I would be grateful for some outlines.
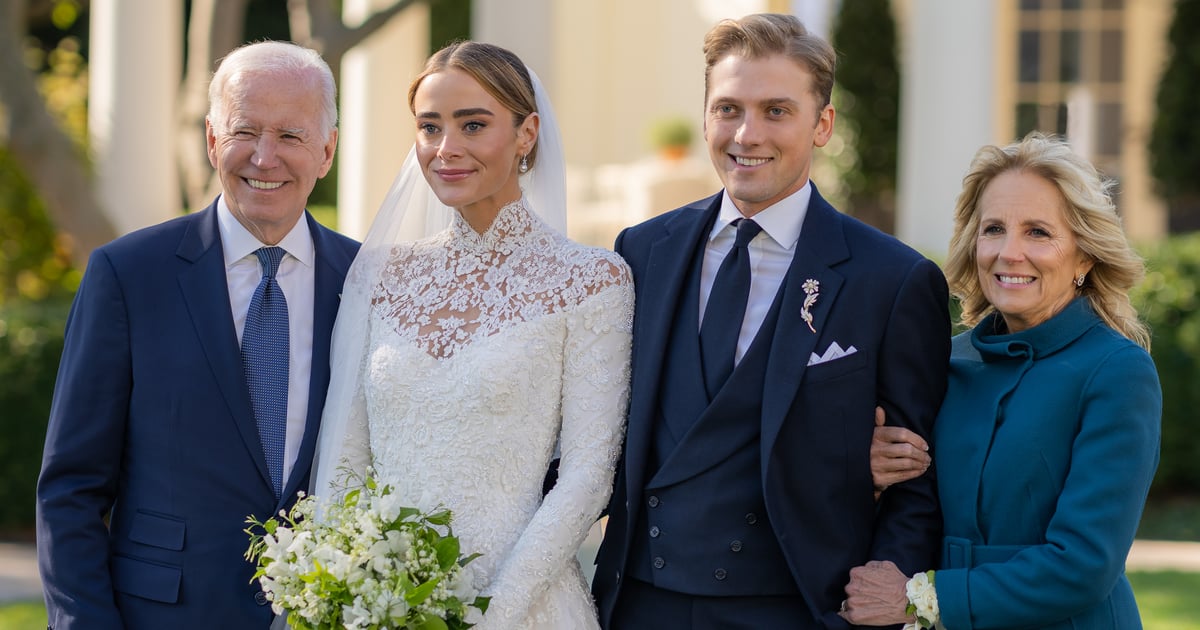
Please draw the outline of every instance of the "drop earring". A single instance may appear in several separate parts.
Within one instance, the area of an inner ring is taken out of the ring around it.
[[[523,174],[528,172],[529,170],[528,158],[527,155],[522,155],[520,161],[518,168],[519,173]]]

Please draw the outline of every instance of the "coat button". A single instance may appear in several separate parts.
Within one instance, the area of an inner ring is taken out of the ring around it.
[[[656,538],[661,534],[660,530],[658,526],[652,526],[649,530],[649,534],[652,538]]]
[[[726,569],[719,568],[714,571],[714,578],[719,581],[726,579],[727,575]]]
[[[658,569],[662,569],[666,564],[665,560],[661,557],[656,557],[653,561],[654,568]]]
[[[745,522],[750,525],[753,525],[757,523],[757,518],[756,514],[752,513],[747,513],[745,517]]]
[[[734,552],[739,552],[742,548],[742,542],[739,540],[733,540],[730,545],[730,550]]]
[[[259,591],[254,594],[254,600],[257,605],[261,606],[269,604],[269,601],[265,593],[261,591]]]
[[[659,497],[652,495],[648,499],[648,505],[652,508],[656,508],[660,503]]]

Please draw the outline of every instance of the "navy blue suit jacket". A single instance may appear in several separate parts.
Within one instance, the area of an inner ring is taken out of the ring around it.
[[[249,541],[243,530],[248,514],[264,518],[289,505],[298,490],[306,488],[329,376],[330,337],[345,273],[357,251],[358,243],[323,227],[305,214],[315,246],[315,283],[310,393],[304,438],[281,501],[275,498],[252,413],[231,310],[215,203],[205,210],[124,236],[94,251],[70,312],[38,484],[37,537],[50,628],[59,629],[266,629],[273,616],[252,576],[254,567],[242,558]]]
[[[940,547],[941,520],[932,473],[889,489],[878,504],[874,500],[869,458],[876,404],[885,407],[889,423],[910,428],[928,439],[945,390],[950,338],[947,285],[939,267],[893,238],[838,212],[814,190],[786,282],[786,290],[768,361],[762,409],[761,481],[770,521],[812,619],[797,621],[797,628],[847,628],[837,613],[851,568],[872,559],[893,560],[909,574],[932,567]],[[629,560],[630,529],[638,522],[643,487],[654,472],[648,466],[666,345],[696,246],[702,246],[722,200],[720,193],[623,231],[615,246],[632,268],[636,290],[631,396],[626,443],[609,509],[609,519],[593,585],[603,626],[607,627]],[[813,332],[800,316],[805,296],[800,286],[808,279],[819,281],[819,296],[811,308]],[[857,352],[829,363],[808,366],[811,354],[822,355],[833,341]]]

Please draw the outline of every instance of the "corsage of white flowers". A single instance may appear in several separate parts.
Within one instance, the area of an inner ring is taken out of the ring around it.
[[[924,573],[918,573],[906,582],[906,593],[909,603],[906,609],[906,614],[915,615],[915,621],[906,624],[902,630],[919,630],[931,628],[938,630],[945,630],[941,621],[936,591],[934,584],[935,571],[931,570]]]
[[[461,557],[459,542],[450,529],[451,513],[447,509],[427,513],[402,505],[389,486],[376,484],[369,470],[360,487],[347,491],[341,501],[318,508],[318,498],[302,494],[293,509],[261,522],[252,516],[247,519],[250,544],[245,557],[258,566],[255,574],[277,615],[285,614],[292,630],[343,628],[350,630],[410,629],[435,630],[459,630],[471,627],[465,620],[471,606],[485,612],[489,598],[478,596],[463,568],[479,555]]]

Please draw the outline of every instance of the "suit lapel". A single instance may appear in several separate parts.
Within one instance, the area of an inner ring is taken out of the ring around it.
[[[269,489],[271,482],[253,415],[244,376],[237,337],[232,318],[223,254],[217,223],[216,202],[197,215],[184,236],[177,253],[179,257],[194,264],[179,275],[180,288],[208,363],[247,451]]]
[[[641,285],[638,296],[633,365],[636,380],[631,401],[626,448],[627,496],[638,497],[642,493],[659,401],[659,387],[667,344],[679,305],[679,301],[696,248],[700,246],[705,227],[710,225],[720,206],[721,196],[717,195],[689,206],[689,211],[678,212],[664,227],[665,232],[651,247],[646,268],[639,278]]]
[[[762,464],[765,470],[772,447],[797,393],[809,358],[820,338],[844,280],[831,266],[849,258],[840,214],[821,197],[814,186],[810,203],[792,263],[785,277],[783,301],[767,367],[762,414]],[[806,295],[802,286],[809,278],[819,283],[816,301],[808,309],[812,316],[814,333],[802,316]]]

